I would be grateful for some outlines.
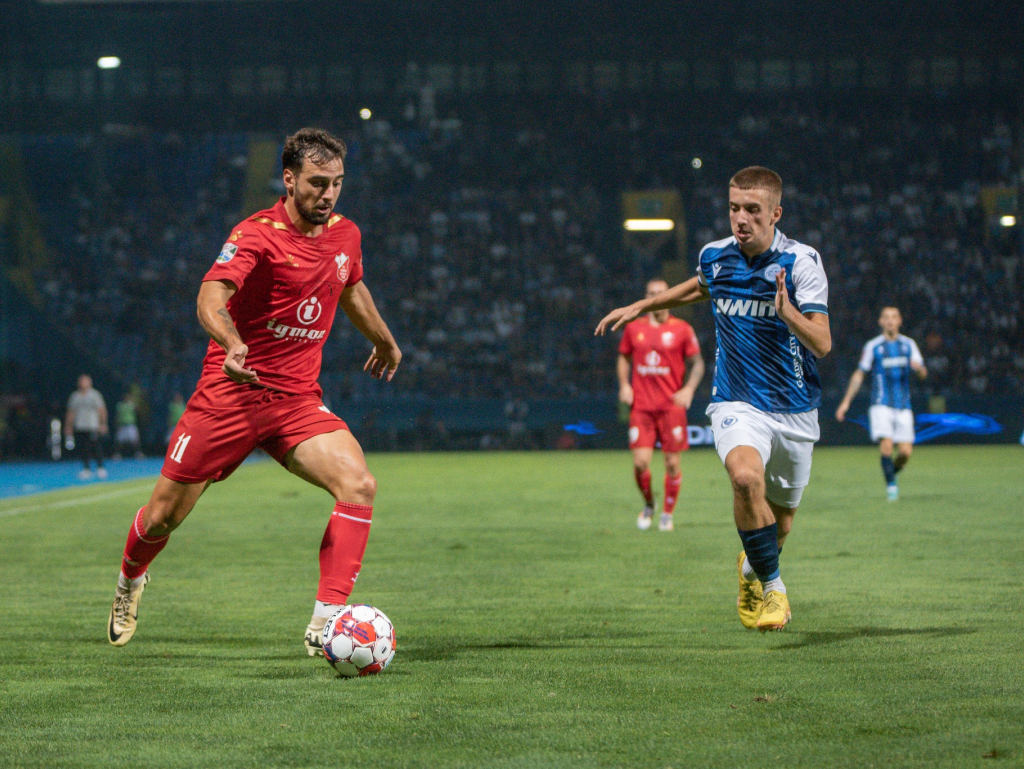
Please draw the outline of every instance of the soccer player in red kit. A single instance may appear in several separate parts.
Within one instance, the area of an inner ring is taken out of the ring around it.
[[[636,521],[641,530],[649,529],[653,519],[655,498],[652,487],[650,466],[656,442],[660,441],[665,463],[664,497],[658,530],[673,531],[673,515],[681,483],[680,453],[689,447],[686,414],[705,369],[695,332],[688,323],[672,316],[667,309],[650,313],[627,324],[619,344],[616,371],[619,383],[619,400],[630,406],[629,442],[633,457],[635,480],[644,500],[644,507]],[[653,278],[646,286],[646,296],[651,297],[668,288],[667,281]]]
[[[402,356],[364,281],[360,232],[355,223],[333,212],[342,186],[346,145],[322,129],[304,128],[286,139],[282,155],[282,176],[286,195],[272,208],[254,214],[235,226],[200,286],[197,302],[198,320],[211,339],[197,386],[171,436],[162,470],[147,504],[138,511],[129,529],[116,592],[108,622],[108,640],[117,647],[126,644],[136,632],[139,598],[149,578],[148,566],[167,543],[171,533],[185,519],[209,484],[226,478],[255,448],[261,448],[295,475],[330,492],[335,502],[319,550],[320,576],[314,611],[303,641],[310,656],[319,653],[323,626],[333,609],[346,603],[361,565],[371,523],[376,484],[359,445],[344,421],[325,408],[318,380],[323,346],[339,306],[373,346],[364,368],[373,378],[392,380]]]

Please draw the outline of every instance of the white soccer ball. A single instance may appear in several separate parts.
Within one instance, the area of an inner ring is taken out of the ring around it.
[[[386,615],[375,607],[365,604],[344,606],[327,619],[323,632],[323,651],[325,659],[341,675],[346,677],[363,676],[379,673],[391,663],[396,649],[396,639],[393,625]]]

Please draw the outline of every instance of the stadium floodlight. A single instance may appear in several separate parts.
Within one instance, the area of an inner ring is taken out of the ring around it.
[[[1012,215],[1002,215],[999,220],[1000,225],[1006,228],[1013,227],[1017,224],[1016,216]]]
[[[361,119],[365,121],[371,119],[372,115],[372,111],[368,108],[365,107],[359,110],[359,115]]]
[[[662,218],[638,219],[626,219],[623,224],[624,228],[628,231],[635,232],[663,232],[672,231],[675,227],[675,222],[671,219]]]
[[[99,57],[97,61],[97,66],[101,69],[115,69],[121,66],[121,59],[117,56],[108,55]]]

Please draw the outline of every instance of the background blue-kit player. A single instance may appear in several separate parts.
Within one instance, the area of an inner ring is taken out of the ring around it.
[[[918,346],[914,340],[900,333],[902,318],[899,309],[893,306],[882,307],[878,323],[883,332],[864,345],[857,369],[852,374],[846,392],[835,413],[837,421],[843,421],[854,397],[860,388],[866,374],[871,376],[871,404],[869,408],[869,419],[871,439],[879,444],[882,470],[885,479],[888,499],[894,501],[899,498],[896,475],[906,464],[911,454],[915,439],[914,418],[911,405],[910,384],[912,371],[921,379],[927,378],[927,370]]]

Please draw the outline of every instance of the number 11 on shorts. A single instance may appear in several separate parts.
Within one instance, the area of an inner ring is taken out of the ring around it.
[[[170,459],[180,464],[184,452],[191,438],[192,435],[182,434],[178,439],[174,446],[174,447],[170,454]]]

